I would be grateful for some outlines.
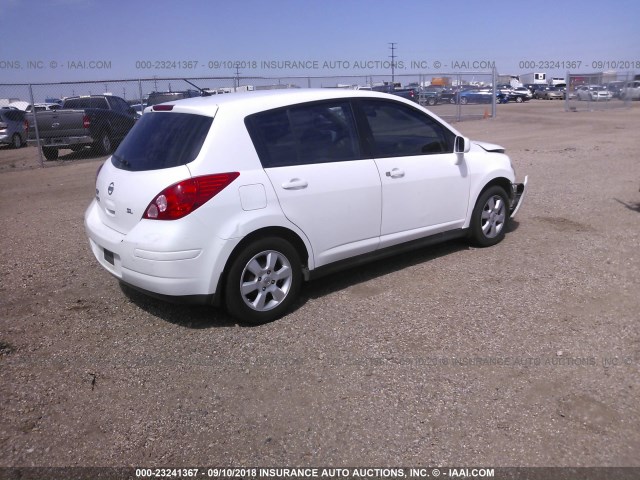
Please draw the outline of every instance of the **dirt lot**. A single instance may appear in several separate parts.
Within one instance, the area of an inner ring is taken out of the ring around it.
[[[498,119],[463,122],[456,126],[469,137],[505,145],[520,177],[529,174],[531,191],[504,242],[490,249],[474,249],[459,241],[339,274],[306,286],[296,310],[279,321],[259,327],[240,326],[219,310],[163,304],[119,286],[92,258],[83,230],[83,213],[93,195],[95,172],[102,158],[76,154],[38,168],[36,149],[0,150],[0,396],[0,466],[436,466],[640,466],[640,164],[638,160],[640,107],[604,112],[563,112],[559,102],[499,105]]]

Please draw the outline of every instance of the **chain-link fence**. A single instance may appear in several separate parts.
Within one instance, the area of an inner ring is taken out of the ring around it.
[[[639,85],[634,86],[635,74],[631,72],[610,72],[576,73],[568,72],[566,78],[565,110],[570,111],[591,110],[605,110],[614,108],[629,107],[633,99],[637,100],[640,96]]]
[[[0,107],[13,106],[24,110],[35,103],[38,111],[56,106],[50,105],[68,97],[107,94],[121,97],[138,111],[149,105],[150,96],[152,102],[169,101],[179,97],[200,95],[203,91],[209,94],[220,94],[238,91],[290,88],[339,88],[387,90],[391,87],[395,90],[413,89],[414,93],[413,99],[434,108],[439,115],[447,119],[459,121],[479,116],[487,116],[486,105],[492,105],[490,96],[472,95],[454,96],[453,93],[465,90],[479,90],[485,87],[485,91],[495,83],[495,72],[469,72],[445,74],[438,72],[433,74],[425,73],[410,75],[377,75],[310,77],[240,77],[164,78],[157,77],[133,80],[114,80],[83,82],[68,82],[37,84],[0,84]],[[495,108],[489,108],[489,116],[496,116]],[[430,99],[439,88],[436,102]],[[455,108],[448,105],[460,105]]]
[[[157,77],[134,80],[116,80],[30,84],[0,84],[0,107],[3,113],[13,109],[12,115],[24,112],[23,117],[10,124],[6,135],[0,137],[0,143],[10,144],[17,148],[27,143],[39,146],[40,161],[57,159],[60,150],[81,151],[88,147],[98,153],[109,153],[123,138],[147,106],[202,95],[219,95],[242,91],[296,88],[336,88],[374,90],[397,94],[428,107],[439,116],[450,121],[496,116],[496,70],[489,72],[472,72],[443,74],[385,75],[310,77],[240,77],[164,78]],[[57,112],[63,103],[65,113]],[[69,112],[70,107],[77,112]]]

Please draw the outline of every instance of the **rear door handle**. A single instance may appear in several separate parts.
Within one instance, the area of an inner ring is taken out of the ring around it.
[[[283,189],[292,190],[297,190],[306,188],[308,186],[308,182],[305,180],[297,178],[293,178],[287,182],[283,183],[282,186]]]
[[[405,173],[404,171],[398,168],[395,168],[390,171],[386,172],[386,176],[390,177],[391,178],[400,178],[404,177]]]

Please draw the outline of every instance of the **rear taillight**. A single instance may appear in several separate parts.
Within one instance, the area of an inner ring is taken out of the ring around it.
[[[152,107],[153,112],[154,111],[172,111],[174,105],[156,105]]]
[[[84,115],[83,118],[83,128],[88,129],[90,126],[90,122],[91,124],[90,118],[88,115]]]
[[[25,133],[25,135],[28,134],[29,127],[29,123],[25,118],[23,126]]]
[[[238,171],[197,177],[182,181],[168,187],[155,197],[153,201],[148,205],[142,218],[157,220],[174,220],[179,219],[189,214],[201,206],[229,185],[240,175]]]

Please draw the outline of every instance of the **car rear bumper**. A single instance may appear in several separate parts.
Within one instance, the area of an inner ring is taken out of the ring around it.
[[[55,147],[64,148],[68,146],[83,145],[89,145],[95,142],[92,136],[77,136],[73,137],[62,137],[40,138],[40,146],[45,147]],[[27,143],[31,146],[38,146],[38,140],[34,139],[29,139]]]
[[[527,190],[528,176],[526,175],[523,183],[512,183],[513,194],[513,198],[512,203],[510,209],[511,211],[510,218],[514,218],[518,211],[522,205]]]
[[[127,234],[123,234],[107,226],[101,221],[95,199],[85,213],[85,228],[92,252],[101,266],[123,283],[160,298],[177,297],[191,298],[202,297],[214,298],[226,260],[237,243],[234,239],[224,240],[214,236],[210,237],[206,245],[194,247],[189,238],[185,239],[181,229],[166,222],[143,220]],[[155,230],[163,226],[163,233],[160,237]],[[181,244],[188,243],[182,248]]]

